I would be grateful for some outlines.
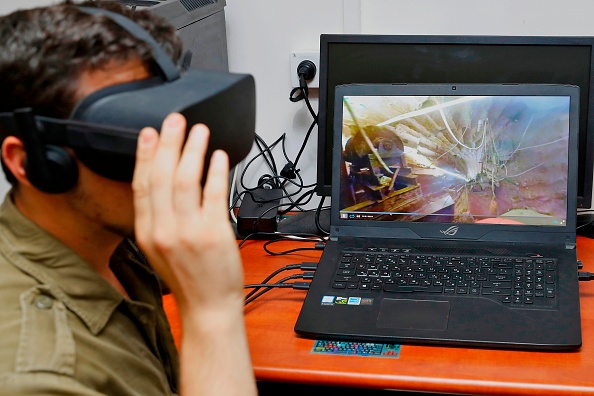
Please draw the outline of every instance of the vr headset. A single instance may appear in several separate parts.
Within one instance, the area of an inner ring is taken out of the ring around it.
[[[159,131],[164,118],[172,112],[178,112],[185,116],[189,130],[195,123],[202,123],[208,126],[211,132],[204,170],[205,175],[212,151],[222,149],[228,154],[231,168],[243,159],[250,151],[255,137],[255,84],[252,75],[193,69],[181,73],[176,66],[150,34],[134,22],[120,14],[97,8],[79,7],[87,13],[105,15],[136,37],[146,42],[152,47],[153,60],[161,76],[139,81],[110,86],[92,93],[77,104],[68,119],[58,119],[35,115],[31,109],[18,109],[10,113],[0,113],[0,138],[11,135],[22,138],[27,155],[25,166],[28,178],[34,186],[47,193],[63,193],[75,186],[78,179],[78,168],[75,160],[61,147],[66,146],[72,148],[80,161],[96,173],[112,180],[131,181],[134,169],[137,138],[141,129],[150,126]]]

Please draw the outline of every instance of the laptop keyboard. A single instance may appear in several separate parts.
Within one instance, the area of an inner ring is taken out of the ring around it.
[[[515,308],[539,308],[553,305],[556,291],[556,260],[550,258],[502,257],[467,255],[418,254],[410,249],[396,248],[368,248],[364,250],[347,250],[343,251],[339,267],[334,276],[333,289],[351,289],[375,291],[383,291],[387,293],[417,293],[465,296],[479,296],[491,299]]]

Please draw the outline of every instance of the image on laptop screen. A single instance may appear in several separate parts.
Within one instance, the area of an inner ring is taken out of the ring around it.
[[[570,97],[561,96],[345,96],[343,100],[341,149],[340,218],[351,220],[410,221],[420,222],[564,226],[567,219],[568,150]]]

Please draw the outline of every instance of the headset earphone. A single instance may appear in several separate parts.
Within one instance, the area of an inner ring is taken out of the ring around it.
[[[46,145],[41,142],[39,138],[39,132],[31,109],[19,109],[14,111],[14,119],[17,125],[17,129],[21,132],[21,136],[27,156],[24,163],[24,167],[27,177],[31,184],[42,192],[51,193],[62,193],[68,191],[77,183],[78,177],[78,166],[76,162],[72,157],[64,148],[54,145]]]

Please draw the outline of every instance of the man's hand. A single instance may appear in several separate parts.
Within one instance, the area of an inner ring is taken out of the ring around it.
[[[160,275],[175,295],[179,308],[182,313],[191,305],[197,305],[204,309],[216,309],[230,299],[242,301],[243,295],[242,285],[243,281],[239,252],[229,220],[227,204],[228,184],[228,162],[226,154],[220,150],[213,153],[204,191],[200,184],[209,134],[208,129],[203,125],[194,126],[182,151],[186,127],[185,120],[180,114],[172,114],[165,121],[160,136],[151,128],[144,129],[139,136],[137,158],[133,183],[135,212],[135,227],[137,241],[153,267]]]
[[[141,130],[138,142],[137,157],[133,182],[136,239],[152,266],[173,292],[179,309],[183,325],[181,353],[182,389],[187,394],[255,394],[255,386],[243,323],[243,275],[239,252],[229,220],[227,204],[228,190],[228,158],[225,152],[215,151],[212,156],[204,189],[200,185],[210,130],[202,124],[192,128],[184,146],[186,120],[179,114],[171,114],[164,122],[160,135],[152,127]]]

